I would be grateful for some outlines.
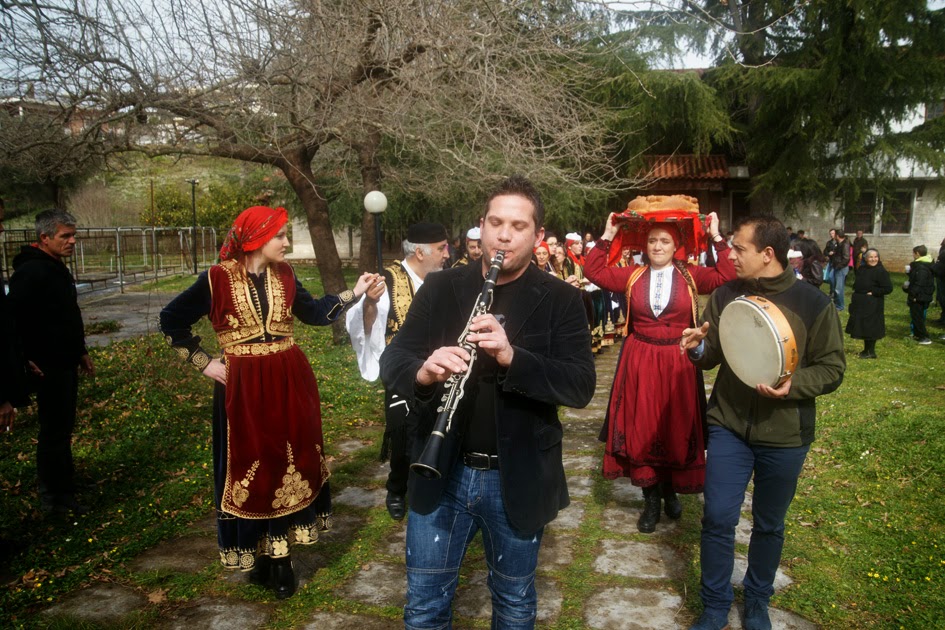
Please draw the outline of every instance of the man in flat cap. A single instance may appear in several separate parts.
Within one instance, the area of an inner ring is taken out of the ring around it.
[[[404,259],[391,265],[384,270],[383,278],[370,288],[358,303],[346,313],[346,327],[356,354],[361,375],[365,380],[373,381],[378,378],[380,356],[402,326],[414,296],[429,273],[441,270],[449,257],[447,231],[441,224],[423,222],[408,226],[407,237],[403,242]],[[409,411],[406,400],[385,390],[385,406],[386,424],[381,453],[382,460],[390,458],[390,472],[388,478],[386,504],[390,516],[396,520],[402,520],[406,513],[406,500],[409,460],[407,451],[405,422]]]
[[[465,242],[465,255],[454,263],[451,267],[457,267],[467,265],[472,262],[479,261],[482,255],[480,240],[481,238],[481,231],[479,227],[473,227],[467,231]]]

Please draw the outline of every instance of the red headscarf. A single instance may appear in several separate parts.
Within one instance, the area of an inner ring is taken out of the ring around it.
[[[585,258],[583,250],[581,255],[575,255],[571,249],[572,244],[577,243],[583,243],[583,239],[577,233],[570,233],[565,236],[566,252],[567,257],[574,263],[583,267],[585,263]]]
[[[220,261],[242,258],[245,254],[260,248],[273,238],[288,221],[287,211],[283,207],[273,208],[262,206],[255,206],[244,210],[235,220],[225,239],[220,251]]]

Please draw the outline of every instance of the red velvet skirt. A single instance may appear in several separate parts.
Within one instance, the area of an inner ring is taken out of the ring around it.
[[[629,477],[634,486],[647,487],[660,483],[670,483],[676,492],[697,493],[703,491],[705,475],[705,439],[703,417],[705,394],[700,373],[679,349],[678,340],[660,340],[668,343],[659,344],[642,341],[635,333],[625,341],[617,367],[608,408],[603,474],[605,478]]]
[[[228,370],[225,403],[227,427],[225,477],[220,507],[223,512],[246,519],[264,519],[281,517],[304,509],[317,498],[330,474],[324,461],[319,395],[313,371],[303,352],[293,343],[288,348],[264,355],[234,355],[239,346],[226,352]],[[252,344],[254,348],[273,349],[280,341],[273,344]]]

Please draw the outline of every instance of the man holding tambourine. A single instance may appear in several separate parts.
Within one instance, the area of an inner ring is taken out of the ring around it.
[[[738,278],[718,288],[710,298],[699,328],[685,329],[679,346],[697,366],[707,370],[721,364],[707,410],[709,428],[701,546],[701,596],[705,610],[692,630],[721,630],[728,627],[728,614],[734,598],[731,580],[734,564],[735,531],[748,482],[754,477],[752,512],[753,526],[744,581],[745,611],[744,629],[771,629],[768,607],[783,545],[785,516],[796,491],[797,481],[815,432],[815,398],[839,388],[846,365],[839,317],[828,296],[807,283],[798,281],[786,263],[790,240],[782,223],[771,216],[750,216],[737,225],[730,255]],[[725,338],[726,320],[748,310],[748,325],[739,326],[738,338]],[[746,342],[745,334],[759,329],[758,343]],[[745,368],[746,359],[756,359],[756,370]],[[772,377],[758,377],[770,362]]]

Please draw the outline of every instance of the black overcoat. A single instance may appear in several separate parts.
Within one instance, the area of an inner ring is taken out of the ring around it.
[[[849,311],[849,316],[846,331],[852,338],[875,340],[885,337],[884,296],[892,292],[892,285],[889,274],[880,262],[875,267],[864,263],[857,269]]]
[[[596,380],[590,334],[580,291],[557,278],[529,264],[522,277],[521,289],[505,314],[505,330],[515,353],[510,367],[500,371],[495,386],[495,416],[502,496],[512,526],[524,534],[535,532],[554,519],[559,510],[570,504],[562,461],[562,429],[556,406],[584,407],[593,396]],[[470,265],[429,274],[413,300],[403,327],[380,357],[380,374],[385,386],[407,400],[412,412],[408,421],[412,461],[416,461],[432,429],[443,387],[417,388],[415,377],[424,360],[439,347],[456,346],[484,283],[481,265]],[[411,509],[425,515],[436,509],[451,469],[459,462],[463,430],[474,403],[468,395],[461,402],[441,451],[438,469],[443,473],[443,479],[427,479],[410,472],[408,495]]]

